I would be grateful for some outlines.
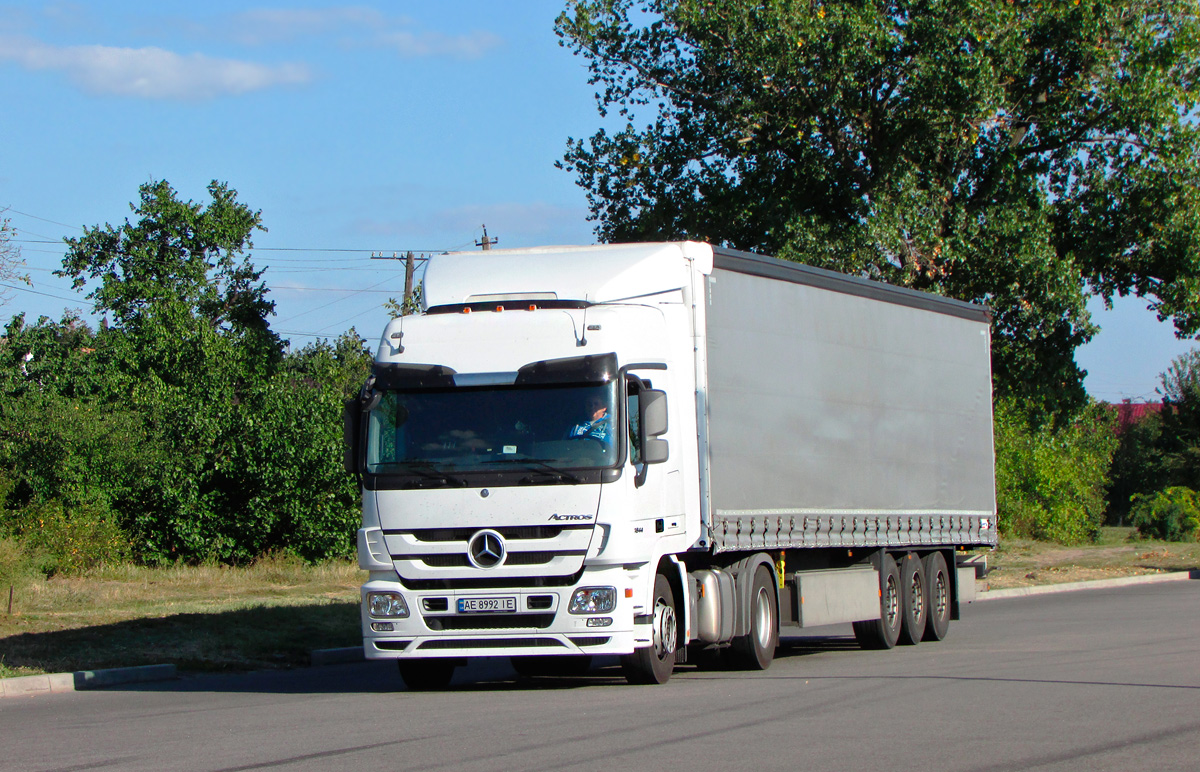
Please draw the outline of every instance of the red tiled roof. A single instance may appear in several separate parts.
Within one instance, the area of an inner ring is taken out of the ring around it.
[[[1148,415],[1161,413],[1163,406],[1162,402],[1142,403],[1135,403],[1127,400],[1117,404],[1109,404],[1108,407],[1116,411],[1118,420],[1116,430],[1118,435],[1122,434],[1131,427],[1138,423]]]

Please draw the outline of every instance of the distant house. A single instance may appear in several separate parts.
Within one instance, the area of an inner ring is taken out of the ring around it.
[[[1114,404],[1107,404],[1108,408],[1117,411],[1117,424],[1116,431],[1119,436],[1149,415],[1161,413],[1164,405],[1160,402],[1135,403],[1127,399],[1120,403]]]

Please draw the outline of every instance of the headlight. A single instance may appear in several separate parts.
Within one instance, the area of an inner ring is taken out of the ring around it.
[[[612,587],[586,587],[575,590],[569,605],[569,614],[597,614],[610,612],[615,608],[616,600],[616,589]]]
[[[405,618],[409,616],[409,612],[406,602],[401,594],[394,592],[369,592],[366,597],[370,616],[385,618]]]

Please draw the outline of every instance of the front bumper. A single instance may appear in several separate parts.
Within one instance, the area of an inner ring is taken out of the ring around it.
[[[634,625],[634,616],[643,612],[634,605],[634,581],[637,575],[618,566],[585,569],[577,584],[567,587],[500,587],[481,589],[435,590],[408,590],[395,580],[374,577],[362,586],[360,603],[365,657],[369,659],[392,659],[441,657],[606,654],[626,654],[649,642],[649,624]],[[616,587],[616,605],[611,612],[582,615],[568,613],[569,602],[576,588],[604,586]],[[367,597],[370,592],[395,592],[403,595],[409,611],[408,618],[371,617]],[[459,599],[501,599],[516,610],[505,612],[459,612]]]

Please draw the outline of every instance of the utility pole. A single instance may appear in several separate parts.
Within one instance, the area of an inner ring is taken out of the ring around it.
[[[411,307],[413,291],[414,263],[414,254],[411,250],[406,253],[405,277],[404,302],[406,307]]]
[[[478,240],[474,243],[484,251],[489,251],[492,245],[498,243],[498,238],[493,239],[489,239],[486,228],[486,225],[483,225],[483,235],[482,240]]]
[[[408,251],[404,258],[400,258],[397,252],[388,257],[381,252],[370,254],[372,259],[405,259],[405,285],[402,304],[398,304],[400,315],[407,315],[413,312],[413,289],[415,266],[415,256],[412,251]],[[390,298],[389,303],[384,305],[389,307],[396,302]]]

